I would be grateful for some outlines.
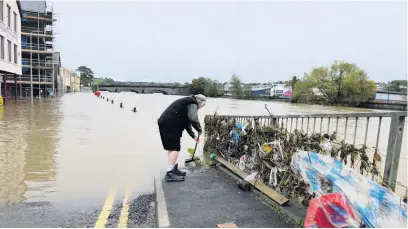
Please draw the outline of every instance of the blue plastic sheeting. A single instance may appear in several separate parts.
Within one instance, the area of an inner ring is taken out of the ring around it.
[[[315,193],[320,196],[333,192],[342,192],[352,206],[360,215],[365,225],[372,228],[384,227],[407,228],[407,204],[403,202],[399,196],[397,196],[391,191],[372,181],[358,172],[348,167],[338,160],[328,155],[319,154],[312,152],[301,151],[292,156],[292,165],[301,175],[306,182],[309,183],[310,193]],[[322,180],[328,180],[334,188],[330,191],[322,184]]]
[[[236,145],[237,145],[239,141],[240,135],[238,131],[238,130],[242,130],[243,127],[241,123],[237,122],[236,123],[236,129],[234,129],[231,131],[231,135],[233,140]]]

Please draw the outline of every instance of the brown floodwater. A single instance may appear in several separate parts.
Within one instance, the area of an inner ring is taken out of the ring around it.
[[[114,105],[89,93],[73,93],[59,98],[11,102],[0,109],[0,205],[27,202],[72,202],[85,204],[94,201],[102,202],[112,187],[122,191],[129,188],[138,193],[153,191],[153,177],[160,171],[165,169],[167,161],[166,153],[162,148],[157,126],[157,119],[166,106],[179,97],[159,94],[103,93],[107,97],[114,99]],[[238,115],[268,115],[263,105],[267,104],[270,111],[275,114],[326,113],[349,112],[376,112],[368,109],[330,107],[279,102],[244,101],[221,98],[209,98],[206,106],[198,113],[203,124],[204,114],[212,114],[217,110],[219,114]],[[406,124],[398,180],[406,186],[407,180]],[[389,127],[389,119],[383,119],[379,149],[385,159]],[[182,140],[182,149],[179,159],[180,166],[188,156],[187,149],[194,146],[194,141],[184,132]],[[368,145],[375,146],[378,120],[370,120]],[[357,143],[362,143],[365,124],[363,120],[358,125]],[[351,119],[348,124],[347,140],[352,142],[354,123]],[[339,122],[339,136],[344,136],[344,122]],[[201,143],[197,154],[201,154],[203,144]],[[130,112],[133,107],[137,107],[137,113]],[[121,101],[124,106],[123,110],[118,107]],[[334,131],[335,123],[331,123],[331,131]],[[405,192],[400,186],[398,192]]]

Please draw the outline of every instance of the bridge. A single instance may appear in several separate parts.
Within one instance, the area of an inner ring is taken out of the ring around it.
[[[155,93],[160,93],[168,95],[189,95],[189,91],[188,87],[181,86],[153,85],[102,85],[102,84],[98,86],[99,90],[99,91],[120,92],[132,92],[144,94]]]

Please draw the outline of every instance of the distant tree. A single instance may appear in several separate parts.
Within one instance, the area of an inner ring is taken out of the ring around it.
[[[221,96],[223,93],[223,85],[219,82],[215,80],[213,80],[209,78],[200,77],[196,79],[193,79],[191,83],[187,85],[191,94],[202,94],[209,97],[214,97]]]
[[[115,84],[116,82],[116,81],[110,78],[105,78],[103,82],[105,84]]]
[[[399,92],[406,93],[407,91],[407,80],[393,80],[386,85],[384,89],[387,91],[395,92]]]
[[[255,99],[255,95],[252,93],[252,89],[251,85],[244,85],[242,88],[243,93],[241,99],[246,99],[250,100]]]
[[[206,84],[206,79],[203,77],[198,77],[200,78],[193,79],[191,83],[189,85],[189,90],[191,94],[204,94],[204,92]]]
[[[119,84],[122,82],[117,82],[114,80],[110,78],[93,78],[92,84],[93,83],[94,85],[107,84]]]
[[[94,78],[94,74],[92,70],[89,68],[85,66],[81,66],[77,68],[76,71],[80,72],[80,81],[82,85],[88,85],[92,84]]]
[[[217,97],[223,95],[223,85],[219,82],[217,80],[213,80],[209,78],[207,78],[204,90],[204,95],[210,97]]]
[[[233,74],[230,81],[230,85],[231,85],[229,89],[230,92],[232,97],[238,99],[239,99],[243,98],[244,92],[241,80],[239,78],[237,75]]]
[[[319,101],[326,104],[355,105],[358,105],[371,99],[375,91],[375,82],[369,79],[365,71],[353,64],[342,61],[335,61],[330,68],[326,67],[322,67],[314,68],[310,73],[305,75],[302,79],[296,82],[292,98],[292,102],[314,102]]]
[[[296,76],[293,76],[291,79],[291,80],[285,82],[285,86],[288,87],[290,87],[292,91],[294,91],[295,85],[299,80],[298,79]]]

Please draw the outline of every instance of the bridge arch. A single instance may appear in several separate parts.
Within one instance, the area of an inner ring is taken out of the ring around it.
[[[139,94],[140,92],[134,89],[130,89],[130,91],[135,93]]]
[[[151,92],[152,93],[161,93],[165,95],[169,95],[167,94],[169,93],[163,90],[156,89],[152,89]]]

